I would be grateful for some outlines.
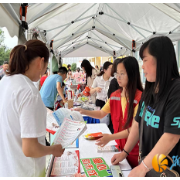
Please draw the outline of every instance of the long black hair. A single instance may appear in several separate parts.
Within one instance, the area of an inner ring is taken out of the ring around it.
[[[112,63],[108,61],[107,61],[103,64],[103,68],[102,71],[96,76],[102,76],[105,72],[103,71],[108,69],[111,64],[112,66]]]
[[[156,37],[149,40],[142,45],[139,53],[142,60],[143,60],[143,53],[146,48],[148,48],[149,54],[155,57],[157,63],[156,72],[156,81],[154,82],[148,82],[146,79],[145,88],[142,97],[145,102],[145,105],[149,105],[148,104],[151,100],[152,94],[154,97],[154,106],[162,99],[171,82],[171,80],[175,78],[179,78],[179,74],[178,69],[175,52],[173,44],[169,38],[165,36],[159,36],[161,37]]]
[[[114,76],[114,73],[118,72],[117,71],[117,65],[119,60],[120,60],[122,59],[118,58],[114,60],[116,61],[113,62],[113,65],[111,71],[111,76]]]
[[[125,96],[128,103],[127,96],[127,95],[129,96],[128,111],[127,122],[126,120],[125,128],[128,127],[133,117],[134,108],[133,107],[134,100],[136,92],[137,89],[141,91],[143,91],[143,89],[140,76],[138,61],[133,57],[129,56],[118,60],[117,65],[118,67],[118,64],[123,63],[124,66],[126,70],[128,77],[128,83],[126,87],[126,91]],[[120,87],[120,88],[122,92],[122,87]]]
[[[90,62],[86,59],[84,59],[81,64],[81,69],[83,66],[86,72],[86,78],[89,77],[93,76],[92,75],[92,70],[95,68],[91,66]]]

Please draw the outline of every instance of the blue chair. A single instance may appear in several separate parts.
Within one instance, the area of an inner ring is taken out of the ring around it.
[[[100,120],[95,118],[92,118],[88,116],[83,116],[84,121],[87,121],[88,124],[93,123],[100,123]]]

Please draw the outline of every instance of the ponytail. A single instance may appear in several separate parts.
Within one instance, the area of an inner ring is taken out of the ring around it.
[[[112,63],[108,61],[106,61],[103,66],[103,70],[96,76],[102,76],[105,72],[103,71],[108,69],[111,64],[112,66]]]
[[[29,68],[30,63],[36,58],[39,57],[44,57],[44,62],[47,63],[49,58],[49,51],[45,44],[42,42],[38,40],[29,40],[31,41],[27,41],[25,45],[18,45],[13,48],[10,54],[9,69],[10,70],[6,73],[10,76],[16,74],[24,74]]]

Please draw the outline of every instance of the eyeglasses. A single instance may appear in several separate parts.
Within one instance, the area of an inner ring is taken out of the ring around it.
[[[117,74],[119,73],[114,73],[114,77],[117,79],[120,78],[118,79],[123,79],[124,78],[126,74],[125,73]]]

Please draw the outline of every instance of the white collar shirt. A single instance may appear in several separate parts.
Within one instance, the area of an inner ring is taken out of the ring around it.
[[[100,87],[102,89],[100,93],[97,93],[96,99],[103,100],[101,101],[106,101],[107,97],[107,95],[110,83],[113,78],[114,77],[110,77],[109,80],[105,81],[103,77],[103,75],[101,76],[97,76],[94,81],[92,87],[93,88]]]

